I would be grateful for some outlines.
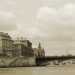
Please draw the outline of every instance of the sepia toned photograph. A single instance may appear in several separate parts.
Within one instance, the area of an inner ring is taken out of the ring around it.
[[[75,75],[75,0],[0,0],[0,75]]]

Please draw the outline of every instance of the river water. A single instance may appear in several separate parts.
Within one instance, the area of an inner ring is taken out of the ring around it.
[[[47,67],[49,66],[45,67],[24,67],[10,68],[0,68],[0,75],[75,75],[75,66],[73,65],[71,66],[55,66]]]

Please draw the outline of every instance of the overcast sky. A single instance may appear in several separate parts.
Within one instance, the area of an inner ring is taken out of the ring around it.
[[[37,47],[39,41],[40,41],[42,45],[45,49],[46,53],[46,55],[60,55],[65,54],[63,55],[68,54],[75,54],[75,0],[0,0],[0,31],[8,32],[8,33],[14,37],[20,36],[24,36],[27,40],[27,38],[31,40],[33,43],[33,47]]]

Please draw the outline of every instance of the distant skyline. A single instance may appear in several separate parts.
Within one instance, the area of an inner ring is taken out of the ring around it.
[[[45,48],[46,54],[47,55],[57,55],[74,54],[75,56],[75,1],[73,0],[1,0],[0,3],[0,31],[7,32],[12,36],[14,37],[21,36],[22,36],[31,40],[33,44],[34,47],[37,47],[39,42],[41,42],[42,46]]]

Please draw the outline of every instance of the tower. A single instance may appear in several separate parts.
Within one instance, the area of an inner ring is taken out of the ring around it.
[[[41,43],[39,41],[38,49],[39,49],[43,48],[41,47]]]
[[[38,57],[42,57],[45,56],[45,53],[43,48],[42,47],[40,42],[39,41],[38,48]]]

